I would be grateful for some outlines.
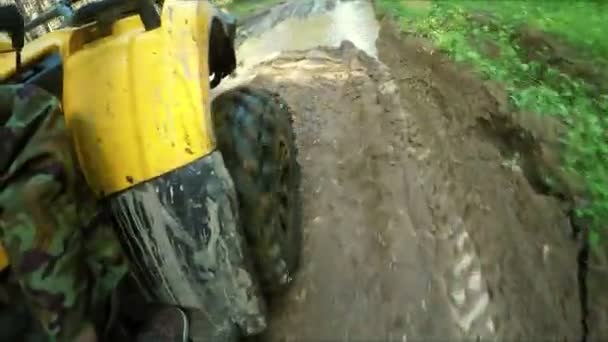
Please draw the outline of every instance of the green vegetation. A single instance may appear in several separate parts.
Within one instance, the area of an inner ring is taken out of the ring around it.
[[[267,8],[277,3],[281,2],[281,0],[232,0],[227,4],[227,8],[230,12],[238,17],[241,17],[249,14],[253,14],[258,11],[262,9]]]
[[[501,82],[509,92],[511,102],[517,109],[542,115],[553,115],[561,118],[568,128],[568,132],[563,138],[563,169],[567,172],[581,178],[592,200],[592,205],[579,213],[591,219],[592,227],[590,238],[593,245],[597,245],[600,236],[608,237],[606,229],[608,220],[608,93],[606,79],[596,75],[599,83],[567,71],[558,64],[550,62],[550,57],[546,47],[538,46],[538,51],[533,51],[541,58],[530,58],[531,47],[518,43],[523,27],[533,28],[559,40],[588,65],[600,71],[608,58],[608,3],[604,1],[563,1],[555,0],[539,1],[467,1],[457,0],[435,1],[412,1],[378,0],[377,4],[380,11],[396,16],[404,30],[420,34],[429,38],[456,61],[469,64],[484,77]]]

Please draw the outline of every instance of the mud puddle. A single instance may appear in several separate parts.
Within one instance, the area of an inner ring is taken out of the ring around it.
[[[254,22],[250,24],[245,23],[240,32],[242,38],[247,37],[238,47],[237,56],[243,69],[277,56],[281,51],[289,51],[310,49],[320,46],[339,46],[342,41],[347,40],[352,42],[359,48],[373,56],[377,54],[375,43],[378,35],[379,27],[371,2],[367,1],[313,0],[293,1],[274,8],[256,18]]]

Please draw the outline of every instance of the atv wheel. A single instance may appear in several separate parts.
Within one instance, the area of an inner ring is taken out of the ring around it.
[[[240,209],[239,213],[248,243],[254,257],[263,291],[267,293],[281,292],[289,285],[298,266],[301,248],[300,179],[300,171],[296,157],[297,153],[290,109],[279,96],[268,91],[246,87],[240,87],[222,94],[213,101],[212,106],[213,119],[218,147],[224,157],[225,163],[233,179],[238,197]]]

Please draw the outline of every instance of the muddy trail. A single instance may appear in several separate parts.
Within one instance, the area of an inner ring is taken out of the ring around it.
[[[540,191],[523,166],[513,162],[512,155],[533,149],[524,138],[525,130],[514,125],[514,116],[505,109],[507,95],[446,60],[423,41],[402,36],[390,22],[376,23],[369,3],[363,1],[335,2],[303,1],[291,6],[305,6],[309,14],[282,20],[258,18],[255,22],[271,22],[256,34],[252,28],[240,44],[239,58],[243,61],[235,76],[222,84],[218,92],[245,83],[273,90],[283,96],[292,107],[303,174],[302,188],[305,238],[302,265],[292,290],[272,304],[272,319],[263,341],[385,341],[458,340],[555,340],[580,341],[584,335],[585,317],[581,310],[577,259],[580,247],[574,238],[565,203]],[[360,15],[336,21],[335,12],[363,10]],[[268,13],[289,12],[287,3]],[[366,27],[352,20],[372,20]],[[278,36],[299,32],[289,40]],[[349,19],[352,29],[344,30]]]

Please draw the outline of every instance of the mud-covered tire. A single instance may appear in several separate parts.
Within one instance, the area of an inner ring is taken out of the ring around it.
[[[249,247],[252,253],[263,291],[268,294],[278,293],[286,289],[291,282],[299,264],[302,235],[301,227],[300,176],[291,112],[288,106],[278,95],[265,90],[248,87],[240,87],[221,94],[212,102],[212,115],[218,147],[224,157],[225,163],[234,181],[239,203],[239,213]]]

